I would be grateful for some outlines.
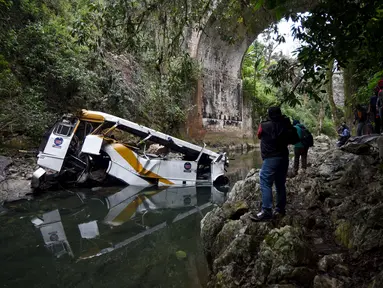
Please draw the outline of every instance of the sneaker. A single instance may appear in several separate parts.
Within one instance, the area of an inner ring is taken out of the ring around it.
[[[276,210],[273,214],[273,218],[275,219],[279,219],[284,217],[286,214],[286,213],[287,212],[283,211]]]
[[[263,210],[261,211],[254,216],[255,215],[251,215],[250,218],[251,220],[256,221],[267,221],[272,219],[272,215],[271,211],[267,211]]]

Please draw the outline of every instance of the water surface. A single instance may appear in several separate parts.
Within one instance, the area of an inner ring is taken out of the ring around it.
[[[23,201],[7,204],[8,213],[0,217],[0,258],[2,263],[0,271],[0,284],[4,287],[206,287],[208,270],[199,235],[201,218],[215,205],[222,204],[227,194],[212,187],[196,187],[149,189],[130,186],[94,189],[75,189],[49,193],[32,201]],[[243,155],[234,155],[235,160],[231,160],[228,175],[232,182],[243,179],[250,169],[260,164],[259,151]]]

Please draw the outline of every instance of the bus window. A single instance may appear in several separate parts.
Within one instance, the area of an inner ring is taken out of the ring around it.
[[[54,134],[62,136],[70,136],[72,133],[74,126],[70,124],[62,123],[62,122],[58,124],[57,125],[54,131]]]

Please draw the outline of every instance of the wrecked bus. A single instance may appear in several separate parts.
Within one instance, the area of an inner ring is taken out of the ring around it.
[[[228,159],[225,153],[217,153],[205,148],[115,116],[101,112],[82,110],[78,115],[66,114],[49,130],[45,133],[44,138],[40,146],[37,163],[39,167],[33,174],[31,186],[35,188],[45,189],[54,183],[76,184],[85,182],[97,178],[99,180],[111,176],[130,185],[147,187],[152,185],[163,186],[190,186],[204,184],[224,185],[228,184],[228,179],[225,175],[225,168],[228,164]],[[136,145],[127,144],[115,139],[114,131],[123,131],[141,139]],[[162,155],[147,153],[147,143],[157,143],[172,152]],[[174,153],[178,157],[171,157]]]

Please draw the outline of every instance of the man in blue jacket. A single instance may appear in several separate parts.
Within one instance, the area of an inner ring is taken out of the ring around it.
[[[263,161],[262,167],[260,173],[260,182],[262,197],[262,210],[252,219],[256,221],[261,221],[271,219],[273,215],[272,211],[273,205],[272,187],[275,181],[276,192],[277,196],[276,203],[275,216],[281,215],[285,215],[286,197],[286,189],[285,185],[289,162],[289,156],[288,145],[299,142],[299,138],[296,131],[292,125],[289,118],[283,115],[279,107],[270,107],[268,110],[268,120],[260,123],[257,135],[261,141],[261,154]]]
[[[294,145],[294,174],[297,175],[299,169],[299,165],[300,159],[301,157],[301,166],[302,170],[306,170],[307,166],[307,160],[308,148],[304,146],[302,142],[298,142],[298,143]],[[293,120],[293,126],[296,128],[299,138],[302,139],[302,125],[301,125],[299,120]]]

